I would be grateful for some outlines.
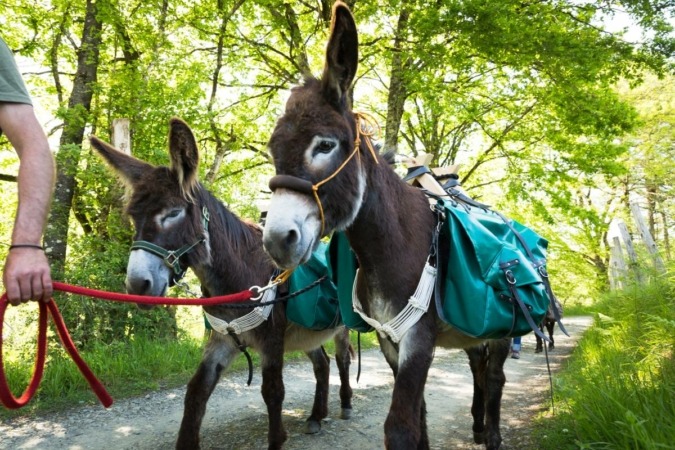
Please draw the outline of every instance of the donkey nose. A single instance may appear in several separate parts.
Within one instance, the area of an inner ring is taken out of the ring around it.
[[[300,231],[297,225],[292,225],[287,227],[271,229],[267,226],[263,234],[263,245],[267,252],[278,265],[284,266],[290,255],[294,253],[295,248],[298,244],[300,240]]]
[[[140,277],[127,277],[126,284],[126,289],[129,294],[140,295],[146,295],[151,291],[152,287],[152,280],[148,278]]]
[[[127,277],[126,282],[126,289],[128,294],[139,295],[152,295],[153,284],[151,279],[142,277]],[[155,306],[151,304],[137,303],[137,306],[142,310],[149,310]]]
[[[287,235],[284,241],[286,248],[290,248],[298,243],[299,239],[299,232],[296,227],[295,229],[288,230]]]

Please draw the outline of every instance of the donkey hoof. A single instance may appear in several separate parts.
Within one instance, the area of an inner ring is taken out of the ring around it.
[[[479,432],[474,432],[473,434],[474,442],[477,444],[484,444],[485,442],[485,433],[483,432],[477,433]]]
[[[304,433],[307,434],[315,434],[319,433],[321,429],[321,425],[320,422],[313,420],[307,420],[305,423],[305,428]]]
[[[352,408],[342,408],[341,411],[340,418],[344,420],[346,420],[351,419],[352,415]]]
[[[535,350],[535,353],[539,353],[543,352],[543,348],[539,347],[538,346]]]

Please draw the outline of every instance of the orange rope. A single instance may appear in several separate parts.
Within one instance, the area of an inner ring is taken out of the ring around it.
[[[318,193],[318,188],[338,175],[355,155],[358,154],[360,159],[360,152],[361,136],[369,137],[365,142],[376,164],[379,164],[375,150],[372,145],[372,140],[375,136],[380,134],[381,130],[376,120],[370,114],[359,112],[354,113],[356,124],[356,135],[353,152],[348,157],[331,175],[315,184],[312,187],[314,197],[319,209],[321,224],[321,231],[320,236],[324,236],[325,226],[325,217],[323,208]],[[364,123],[368,126],[369,130],[364,130],[362,126]]]

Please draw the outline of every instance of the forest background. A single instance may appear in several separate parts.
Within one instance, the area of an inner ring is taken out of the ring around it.
[[[348,0],[360,32],[360,63],[354,91],[354,109],[371,113],[381,123],[383,149],[412,157],[421,152],[433,154],[433,167],[460,163],[460,181],[469,194],[537,230],[550,240],[550,271],[557,294],[565,306],[591,302],[608,287],[610,243],[616,219],[634,227],[628,204],[638,202],[664,259],[672,259],[675,170],[674,5],[666,1],[604,1]],[[85,137],[94,134],[109,142],[113,119],[130,119],[132,154],[155,164],[168,164],[167,143],[169,117],[179,116],[191,125],[200,147],[202,183],[239,215],[257,221],[260,207],[270,197],[266,182],[274,173],[265,145],[290,89],[307,74],[321,71],[332,3],[328,0],[287,1],[255,0],[182,1],[178,0],[0,0],[0,34],[14,51],[57,159],[58,177],[45,243],[56,280],[105,290],[122,291],[132,229],[123,211],[124,189],[90,148]],[[180,339],[182,326],[176,308],[168,307],[146,312],[131,306],[69,296],[59,303],[74,340],[82,348],[137,339]],[[0,140],[0,259],[6,255],[16,201],[16,156],[4,136]],[[8,316],[16,331],[32,324],[37,316],[30,309],[10,308]]]

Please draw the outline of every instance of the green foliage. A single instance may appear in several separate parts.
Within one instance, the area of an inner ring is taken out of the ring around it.
[[[574,353],[568,367],[556,383],[556,417],[538,419],[536,440],[542,449],[602,448],[613,449],[657,449],[671,446],[675,431],[675,293],[674,284],[666,278],[656,280],[648,286],[634,286],[622,292],[606,295],[594,308],[596,312],[595,326],[586,333]]]
[[[87,348],[99,342],[128,341],[139,337],[154,338],[166,340],[176,338],[175,307],[158,307],[148,311],[139,309],[135,304],[113,302],[68,294],[59,294],[57,298],[65,321],[78,348]],[[67,281],[71,284],[102,290],[117,292],[124,291],[123,285],[129,249],[127,242],[105,241],[96,235],[85,235],[71,239],[75,256],[69,260],[70,268]],[[91,252],[98,247],[102,250]]]

